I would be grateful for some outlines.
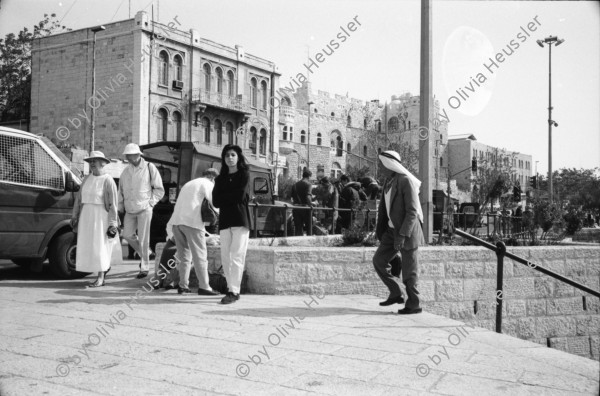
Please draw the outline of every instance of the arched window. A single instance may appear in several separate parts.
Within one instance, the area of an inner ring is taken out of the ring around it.
[[[235,89],[235,79],[234,75],[232,71],[228,71],[227,73],[228,85],[228,94],[230,97],[234,97],[235,95],[236,90]]]
[[[378,121],[377,123],[377,127],[379,134],[381,131],[381,121]]]
[[[291,106],[291,100],[287,97],[282,97],[281,100],[281,105],[284,106]]]
[[[161,51],[159,55],[159,84],[164,85],[168,85],[168,68],[169,60],[168,55],[166,51]]]
[[[250,90],[251,106],[255,108],[257,107],[257,80],[254,78],[251,79]]]
[[[337,145],[336,156],[340,157],[343,156],[343,142],[341,136],[337,136],[336,141],[337,139]]]
[[[181,141],[182,139],[182,117],[180,113],[178,112],[174,112],[172,117],[173,119],[175,132],[175,136],[177,141]]]
[[[397,117],[392,117],[388,122],[388,131],[393,132],[395,132],[399,130],[399,121]]]
[[[289,137],[289,141],[293,141],[293,128],[291,125],[289,129],[290,130]]]
[[[316,108],[314,108],[314,113],[318,113],[318,109]]]
[[[322,137],[321,133],[317,133],[317,145],[320,146],[322,145]]]
[[[440,157],[440,167],[443,167],[443,157]]]
[[[266,147],[267,137],[267,133],[265,129],[261,129],[260,132],[259,147],[259,151],[260,155],[266,155]]]
[[[411,121],[408,121],[408,128],[410,131],[411,127]]]
[[[222,92],[223,94],[223,73],[222,69],[218,67],[215,71],[216,72],[217,84],[217,92],[221,94]]]
[[[333,139],[330,141],[330,147],[332,150],[335,149],[335,143]]]
[[[182,68],[182,59],[180,55],[175,55],[174,60],[175,70],[175,74],[176,80],[181,81],[182,81],[182,73],[183,75]]]
[[[206,91],[210,91],[211,89],[211,69],[209,64],[205,63],[203,67],[204,79],[204,87]]]
[[[226,133],[228,137],[228,144],[234,144],[234,134],[233,125],[231,122],[227,122],[226,125]]]
[[[363,121],[363,125],[364,129],[367,129],[367,119],[364,119]]]
[[[221,121],[217,119],[214,123],[214,126],[217,137],[217,145],[221,146],[223,143],[223,136],[222,123]]]
[[[352,121],[352,119],[350,115],[348,115],[347,118],[347,127],[351,127]]]
[[[289,127],[285,126],[283,128],[282,136],[283,140],[287,140],[287,139],[288,131],[287,133],[288,128]]]
[[[266,110],[267,108],[268,95],[267,84],[265,81],[262,81],[261,84],[262,104],[262,108]]]
[[[210,122],[208,118],[207,117],[203,117],[202,120],[202,129],[205,143],[210,143]]]
[[[331,117],[335,117],[335,113],[333,112],[331,112]]]
[[[162,108],[158,110],[157,123],[157,141],[163,141],[167,140],[168,135],[167,131],[168,123],[168,114],[166,110]]]
[[[363,147],[363,156],[366,157],[367,157],[368,151],[367,152],[367,147],[365,144]]]
[[[351,153],[351,149],[352,147],[350,143],[347,143],[347,153]]]
[[[256,154],[257,144],[257,131],[255,127],[251,127],[250,132],[250,148],[252,153],[255,154]]]
[[[303,144],[307,143],[306,142],[306,133],[303,129],[301,132],[301,139],[300,143]]]

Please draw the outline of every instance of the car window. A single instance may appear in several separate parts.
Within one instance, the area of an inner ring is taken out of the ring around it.
[[[269,192],[268,182],[266,178],[260,177],[256,177],[254,180],[254,193],[257,194],[268,194]]]
[[[64,190],[64,175],[61,167],[46,151],[37,140],[17,136],[0,134],[0,183],[12,184],[38,188],[49,188],[59,190]]]

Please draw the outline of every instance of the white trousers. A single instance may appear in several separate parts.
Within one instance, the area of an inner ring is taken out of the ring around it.
[[[150,226],[153,213],[152,207],[148,207],[147,209],[135,214],[126,213],[124,219],[124,224],[123,237],[133,249],[137,252],[141,259],[141,271],[149,271],[149,261],[150,249],[149,245],[150,239]]]
[[[232,227],[220,231],[221,259],[222,266],[227,283],[229,291],[236,294],[240,294],[240,288],[245,262],[245,258],[248,245],[249,235],[249,229],[245,227]]]

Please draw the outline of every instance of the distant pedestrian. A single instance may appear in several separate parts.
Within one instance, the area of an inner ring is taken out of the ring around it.
[[[418,195],[421,182],[408,171],[400,162],[400,155],[394,151],[384,151],[379,157],[383,166],[383,171],[388,173],[389,177],[383,189],[383,197],[380,203],[376,231],[376,236],[380,241],[380,245],[374,255],[373,264],[378,275],[391,292],[388,299],[379,304],[383,306],[404,302],[398,278],[392,276],[390,262],[400,251],[401,257],[401,263],[402,281],[406,287],[407,300],[404,308],[398,311],[399,314],[414,314],[422,312],[417,288],[418,280],[418,246],[425,243],[422,231],[423,215]]]
[[[310,178],[312,174],[311,170],[305,169],[302,175],[302,179],[293,185],[291,191],[291,198],[294,206],[307,207],[312,206],[312,185],[310,182]],[[309,233],[309,227],[310,211],[307,209],[293,209],[292,212],[296,237],[297,236],[303,236],[305,230],[308,235]]]
[[[240,299],[240,290],[243,274],[251,224],[251,218],[248,206],[249,200],[249,184],[250,176],[247,162],[240,146],[228,144],[223,148],[221,156],[221,167],[219,176],[215,180],[215,185],[213,191],[213,205],[220,209],[219,216],[220,241],[221,245],[221,262],[229,290],[226,296],[221,300],[221,304],[231,304]]]
[[[325,176],[319,180],[319,190],[320,192],[319,197],[320,205],[324,207],[334,209],[330,211],[325,211],[323,221],[323,225],[329,230],[333,233],[332,227],[335,221],[337,221],[338,215],[337,209],[339,204],[339,194],[336,188],[330,181],[329,177]]]
[[[341,191],[339,201],[339,209],[352,209],[359,205],[360,200],[360,196],[357,189],[353,187],[349,178],[346,174],[340,177]],[[339,215],[340,219],[338,223],[338,233],[343,229],[347,229],[351,228],[352,214],[350,210],[340,211]]]
[[[120,249],[118,238],[114,241],[110,239],[117,237],[118,218],[117,209],[118,204],[116,184],[110,175],[106,174],[103,168],[109,161],[101,151],[92,151],[89,157],[84,160],[90,164],[91,173],[84,178],[80,189],[75,196],[71,225],[77,235],[76,270],[80,272],[97,272],[98,276],[95,282],[89,284],[89,287],[99,287],[105,285],[105,275],[109,271],[113,247]]]
[[[123,237],[128,243],[137,252],[141,259],[139,267],[141,271],[137,274],[137,279],[146,277],[149,271],[150,249],[149,243],[150,239],[150,227],[154,205],[159,202],[165,193],[160,174],[154,164],[147,162],[142,158],[138,144],[130,143],[125,148],[123,153],[130,164],[122,172],[119,183],[119,212],[125,212]]]
[[[365,193],[366,193],[367,199],[372,200],[377,199],[378,194],[380,189],[379,185],[375,179],[371,177],[363,177],[360,181],[360,182]]]
[[[212,290],[209,284],[207,250],[205,232],[205,225],[201,215],[201,207],[204,200],[208,201],[208,205],[212,205],[213,179],[217,174],[216,168],[205,171],[205,176],[187,182],[182,188],[176,202],[173,214],[170,221],[177,251],[175,255],[178,264],[179,277],[178,294],[191,293],[188,286],[192,259],[199,285],[198,295],[218,295],[219,293]]]

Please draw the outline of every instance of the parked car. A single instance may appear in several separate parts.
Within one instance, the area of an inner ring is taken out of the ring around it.
[[[39,268],[48,257],[53,273],[62,278],[82,277],[87,274],[75,272],[75,248],[76,238],[70,226],[70,221],[75,197],[74,193],[80,189],[81,181],[77,174],[70,169],[70,162],[48,138],[9,128],[0,127],[0,259],[9,259],[19,265]]]

